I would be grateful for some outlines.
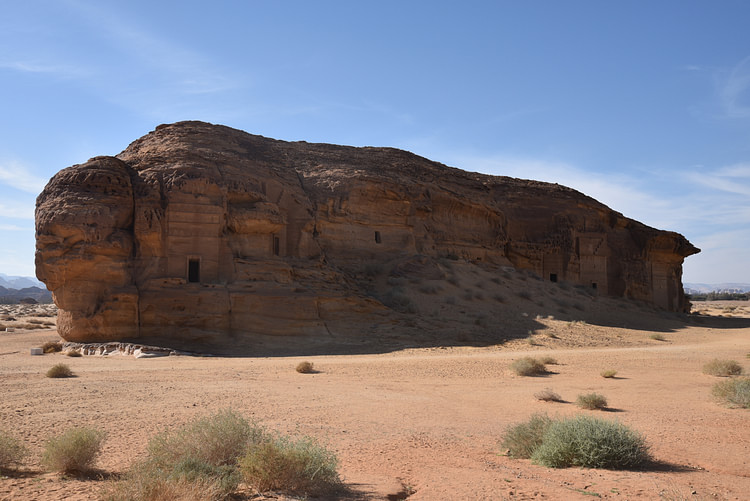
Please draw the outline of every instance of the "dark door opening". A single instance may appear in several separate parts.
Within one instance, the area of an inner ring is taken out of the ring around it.
[[[597,288],[597,284],[596,282],[592,282],[591,285],[592,289],[596,290]]]
[[[377,243],[381,243],[381,235],[379,231],[375,231],[375,242]]]
[[[552,282],[556,283],[558,280],[557,274],[555,273],[550,273],[550,275],[549,277],[551,282]]]
[[[280,240],[278,236],[274,236],[273,239],[273,253],[275,256],[279,256],[280,252]]]
[[[200,260],[191,258],[188,262],[188,283],[200,283]]]

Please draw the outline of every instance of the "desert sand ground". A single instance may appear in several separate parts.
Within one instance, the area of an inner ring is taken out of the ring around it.
[[[720,379],[701,373],[702,365],[713,358],[734,359],[750,372],[750,306],[747,302],[697,303],[700,316],[677,323],[653,312],[632,312],[648,330],[537,318],[549,333],[491,346],[461,346],[394,349],[383,353],[333,356],[230,358],[176,356],[147,359],[119,356],[69,358],[59,353],[31,357],[28,349],[58,338],[44,307],[0,307],[0,325],[47,328],[0,333],[0,426],[15,433],[33,452],[20,471],[0,477],[0,500],[95,500],[107,479],[124,471],[145,449],[148,439],[156,432],[229,407],[281,433],[312,435],[338,453],[340,472],[354,499],[464,500],[485,499],[750,499],[750,411],[723,406],[711,397],[711,386]],[[645,434],[657,463],[642,471],[613,471],[594,469],[551,469],[507,457],[499,443],[505,429],[539,411],[558,417],[584,413],[622,422]],[[108,435],[98,464],[103,478],[65,478],[41,471],[39,459],[46,438],[78,424],[104,429]],[[508,368],[514,360],[525,355],[554,357],[558,362],[545,377],[519,377]],[[608,397],[609,411],[582,411],[573,404],[578,394],[594,391]],[[68,379],[47,379],[44,372],[57,362],[66,362],[78,377]],[[534,398],[534,393],[549,387],[562,396],[566,403],[545,403]],[[301,359],[313,362],[318,373],[300,374],[293,370]],[[243,499],[281,499],[279,495],[258,496],[247,489]],[[617,378],[601,378],[601,370],[617,369]]]

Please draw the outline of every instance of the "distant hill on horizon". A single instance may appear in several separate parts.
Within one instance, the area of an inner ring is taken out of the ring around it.
[[[21,289],[33,287],[37,287],[42,289],[46,289],[45,285],[35,277],[21,276],[8,275],[4,273],[0,273],[0,287],[3,287],[7,289]]]
[[[712,292],[729,293],[741,293],[750,292],[750,284],[746,283],[723,283],[715,284],[693,283],[685,283],[684,286],[685,293],[690,294],[703,294]]]

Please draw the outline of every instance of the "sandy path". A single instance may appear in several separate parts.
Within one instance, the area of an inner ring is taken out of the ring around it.
[[[435,348],[376,355],[307,357],[321,372],[305,376],[293,370],[300,358],[206,358],[176,357],[137,360],[129,357],[96,357],[68,358],[58,354],[31,358],[27,349],[54,335],[51,331],[0,334],[0,421],[28,442],[35,455],[21,474],[0,479],[0,499],[91,499],[101,487],[102,481],[66,479],[39,472],[38,457],[46,437],[76,424],[93,425],[110,433],[99,464],[104,472],[121,472],[143,451],[149,437],[160,429],[229,406],[278,431],[313,435],[338,452],[343,477],[360,499],[385,499],[404,491],[412,492],[410,500],[461,499],[591,499],[749,499],[750,485],[750,411],[721,407],[710,397],[710,388],[718,379],[701,373],[702,364],[713,358],[734,358],[750,371],[750,330],[691,326],[667,336],[668,342],[646,341],[640,346],[567,349]],[[661,466],[648,471],[622,472],[574,469],[553,470],[503,456],[498,443],[506,426],[527,419],[534,411],[566,416],[582,412],[622,421],[646,435]],[[596,391],[608,397],[612,412],[581,411],[571,403],[545,403],[536,400],[532,394],[549,386],[570,402],[580,393]],[[512,360],[526,354],[554,356],[559,362],[548,377],[518,377],[508,368]],[[79,376],[65,381],[44,378],[45,369],[60,361],[68,363]],[[601,369],[617,369],[617,379],[600,378]]]

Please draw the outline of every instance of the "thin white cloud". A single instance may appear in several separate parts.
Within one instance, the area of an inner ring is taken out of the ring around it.
[[[9,206],[0,202],[0,216],[4,219],[11,219],[34,220],[34,204],[21,204]]]
[[[8,161],[0,163],[0,183],[13,188],[19,190],[29,193],[36,194],[40,193],[49,180],[38,176],[31,172],[29,168],[16,161]]]
[[[660,228],[675,228],[684,218],[684,207],[658,194],[651,193],[643,188],[641,180],[623,175],[614,176],[594,173],[564,162],[498,155],[490,157],[463,157],[455,163],[463,169],[498,175],[556,183],[575,189],[595,199],[626,216]]]
[[[726,116],[733,118],[745,118],[750,117],[750,57],[746,57],[725,74],[719,77],[719,96]]]
[[[14,60],[10,61],[0,61],[0,69],[4,69],[24,73],[28,73],[52,75],[59,78],[68,79],[86,78],[92,75],[91,71],[81,67],[77,67],[69,65],[51,64],[38,61],[31,61]]]
[[[750,164],[735,164],[718,169],[714,171],[693,171],[686,174],[687,179],[705,188],[721,191],[732,194],[741,195],[744,197],[750,197]]]
[[[0,223],[0,231],[33,231],[34,229],[35,228],[29,226],[27,227],[9,224]]]
[[[139,28],[125,13],[106,8],[102,3],[71,0],[67,4],[77,10],[90,25],[103,39],[114,45],[129,58],[136,60],[141,68],[147,68],[164,81],[160,87],[170,92],[188,95],[218,93],[237,87],[236,82],[214,66],[208,58],[196,51],[180,45]]]

